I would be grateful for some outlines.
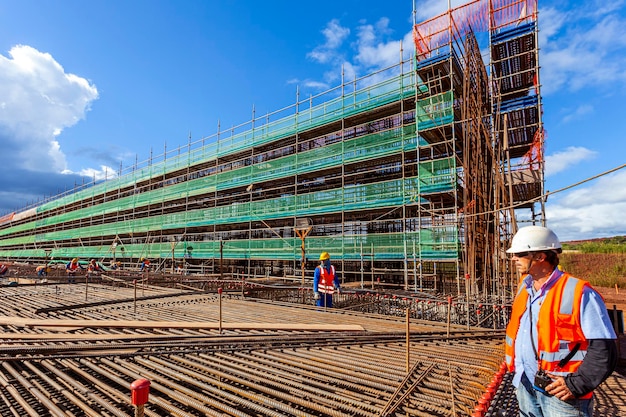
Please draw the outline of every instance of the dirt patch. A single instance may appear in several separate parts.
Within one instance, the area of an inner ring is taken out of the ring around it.
[[[603,297],[605,301],[606,306],[609,311],[615,306],[617,310],[626,311],[626,289],[613,288],[605,287],[594,287]]]

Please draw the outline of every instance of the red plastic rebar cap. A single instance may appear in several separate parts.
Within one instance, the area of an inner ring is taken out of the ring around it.
[[[146,379],[138,379],[133,382],[130,386],[131,390],[131,403],[134,405],[142,405],[147,403],[149,394],[150,381]]]

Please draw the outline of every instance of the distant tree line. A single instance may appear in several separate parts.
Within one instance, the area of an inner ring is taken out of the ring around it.
[[[581,253],[592,254],[590,253],[609,254],[622,254],[626,253],[626,236],[616,236],[608,238],[597,239],[586,241],[564,242],[563,245],[563,249],[566,250],[577,251]]]

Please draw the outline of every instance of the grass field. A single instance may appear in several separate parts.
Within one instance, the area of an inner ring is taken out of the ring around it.
[[[617,236],[610,238],[589,240],[585,241],[564,242],[563,245],[564,252],[560,255],[561,264],[565,270],[578,277],[587,280],[594,286],[613,287],[626,288],[626,236]]]
[[[575,276],[588,281],[595,286],[613,287],[617,284],[619,288],[626,288],[626,254],[622,253],[620,254],[614,253],[610,254],[594,253],[566,252],[560,255],[561,264],[565,270]]]

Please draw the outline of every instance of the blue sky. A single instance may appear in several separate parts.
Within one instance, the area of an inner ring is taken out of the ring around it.
[[[401,40],[405,49],[411,48],[413,1],[321,0],[314,2],[273,1],[57,0],[0,0],[0,143],[3,161],[0,165],[0,215],[95,178],[104,177],[163,152],[216,133],[220,124],[222,130],[251,120],[253,108],[257,116],[293,105],[298,88],[302,98],[339,85],[342,66],[347,74],[364,75],[398,60]],[[621,101],[626,89],[626,2],[539,0],[541,81],[547,134],[546,153],[547,191],[567,190],[549,195],[547,207],[548,224],[565,240],[626,234],[626,168],[589,181],[585,180],[624,165],[626,158],[626,125],[622,120],[626,107]],[[417,0],[418,22],[445,11],[446,0]],[[452,1],[454,7],[464,2]]]

